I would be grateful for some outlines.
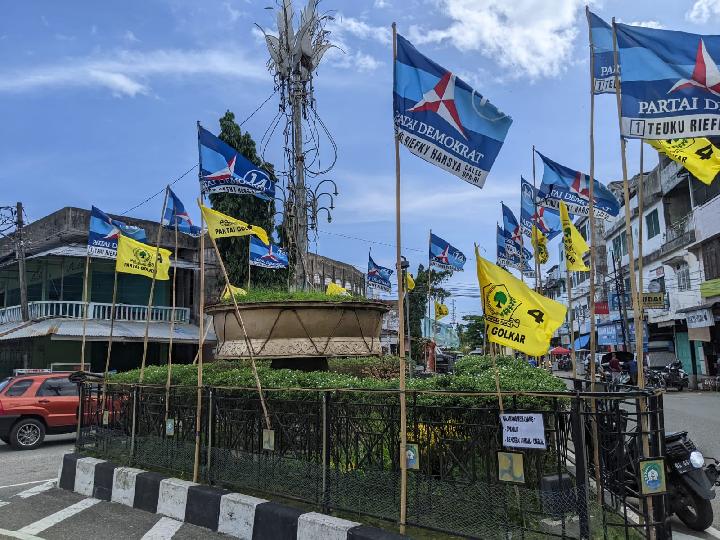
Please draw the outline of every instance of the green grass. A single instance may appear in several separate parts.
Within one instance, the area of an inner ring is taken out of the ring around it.
[[[363,296],[347,295],[327,295],[323,292],[319,291],[295,291],[291,292],[283,289],[269,289],[258,288],[247,291],[247,295],[236,295],[237,303],[268,302],[297,301],[308,301],[337,302],[354,301],[369,302],[373,301]],[[222,301],[224,303],[232,303],[232,298],[228,298]]]

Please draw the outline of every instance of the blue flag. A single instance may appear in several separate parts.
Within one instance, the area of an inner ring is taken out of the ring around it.
[[[377,265],[373,260],[371,256],[369,256],[367,279],[367,286],[387,292],[391,292],[391,285],[390,278],[393,273],[392,269],[387,268]]]
[[[498,225],[496,228],[496,241],[497,256],[496,254],[497,265],[509,268],[516,268],[526,274],[532,271],[528,263],[532,259],[533,255],[527,248],[515,247],[514,243],[509,234],[506,230]],[[522,251],[522,259],[519,253]]]
[[[275,185],[267,172],[255,165],[233,148],[202,127],[198,125],[199,155],[201,174],[201,190],[204,195],[215,193],[251,194],[265,200],[271,200],[275,195]]]
[[[250,235],[250,265],[266,268],[276,269],[288,267],[288,257],[285,251],[280,247],[272,243],[268,245],[264,244],[260,239],[253,235]]]
[[[622,134],[633,138],[660,139],[704,137],[720,135],[720,73],[715,58],[720,58],[720,37],[616,24],[619,62],[622,67],[621,91],[622,97]]]
[[[466,261],[466,257],[461,251],[450,244],[446,241],[432,233],[430,237],[429,255],[430,265],[446,270],[463,271],[463,267]]]
[[[515,254],[519,255],[521,251],[523,242],[520,226],[511,209],[502,202],[503,225],[503,229],[506,240],[506,246],[508,254]]]
[[[589,216],[589,175],[565,167],[553,161],[536,151],[544,163],[544,172],[542,182],[538,192],[538,205],[559,211],[560,201],[564,201],[570,213],[576,215]],[[594,183],[594,204],[595,216],[604,219],[618,215],[620,206],[613,194],[601,183],[595,178]]]
[[[591,38],[591,50],[593,57],[594,70],[593,75],[593,94],[611,93],[615,93],[614,47],[613,42],[612,28],[609,24],[586,8],[587,15]]]
[[[176,226],[178,231],[185,234],[196,237],[200,237],[200,227],[193,224],[182,202],[168,186],[167,189],[167,202],[164,215],[162,221],[163,228],[174,230]]]
[[[478,187],[483,187],[486,178],[502,146],[512,121],[510,117],[501,112],[485,98],[457,76],[418,52],[408,40],[397,35],[397,56],[394,73],[394,121],[400,141],[412,153]]]
[[[121,221],[110,218],[106,213],[93,206],[91,211],[88,236],[87,252],[91,257],[108,258],[117,258],[117,253],[118,237],[122,234],[126,236],[142,242],[146,241],[146,237],[145,230],[136,226],[130,226]]]
[[[537,189],[525,179],[521,177],[521,212],[520,223],[523,234],[531,238],[532,226],[534,223],[542,233],[550,240],[556,236],[561,232],[561,226],[559,214],[553,210],[538,205],[536,201],[537,193]]]

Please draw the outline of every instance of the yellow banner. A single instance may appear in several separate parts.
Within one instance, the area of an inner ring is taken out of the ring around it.
[[[116,264],[116,271],[122,273],[136,274],[152,278],[155,270],[156,258],[155,260],[156,248],[120,234],[118,241]],[[169,280],[170,259],[171,251],[159,247],[157,255],[157,270],[155,280]]]
[[[532,227],[532,239],[531,239],[537,260],[541,264],[547,263],[549,256],[547,245],[547,238],[534,224]]]
[[[706,184],[710,185],[720,170],[720,150],[716,147],[706,138],[679,138],[681,139],[657,140],[646,140],[652,147],[672,160],[682,165],[699,180]]]
[[[567,308],[563,304],[547,298],[532,290],[516,277],[481,257],[476,246],[477,271],[486,324],[486,330],[489,341],[507,346],[533,356],[539,356],[547,353],[551,337],[564,321]]]
[[[563,242],[565,250],[566,268],[570,271],[589,271],[583,260],[583,255],[590,249],[586,242],[570,220],[566,204],[560,201],[560,212],[563,234]]]
[[[230,285],[226,285],[220,298],[225,301],[231,300],[233,296],[244,296],[248,293],[242,288]]]
[[[448,307],[444,304],[443,304],[436,301],[434,302],[435,312],[435,320],[439,320],[448,315],[449,313]]]
[[[325,294],[330,296],[341,295],[349,295],[349,292],[343,287],[335,283],[331,282],[327,285]]]
[[[406,273],[406,287],[407,291],[411,291],[414,290],[415,286],[415,282],[413,277],[410,273]]]
[[[215,239],[228,237],[245,236],[253,234],[257,236],[264,244],[269,245],[269,239],[265,230],[261,227],[248,224],[240,220],[224,214],[200,204],[201,211],[207,225],[210,236]]]

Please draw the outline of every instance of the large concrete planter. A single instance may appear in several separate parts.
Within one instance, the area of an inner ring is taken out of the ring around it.
[[[344,356],[372,356],[381,354],[380,336],[383,316],[389,309],[387,305],[380,302],[355,302],[288,301],[275,302],[240,303],[239,308],[249,339],[255,357],[276,360],[288,359],[321,358]],[[249,358],[248,346],[238,321],[232,304],[222,304],[207,307],[206,312],[213,315],[215,332],[218,340],[216,358],[225,359]],[[284,362],[272,362],[276,367],[292,367]]]

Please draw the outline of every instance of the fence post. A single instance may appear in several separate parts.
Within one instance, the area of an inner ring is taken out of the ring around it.
[[[76,442],[75,447],[78,452],[83,446],[81,438],[81,431],[83,416],[83,404],[85,393],[84,389],[86,383],[82,383],[78,384],[78,395],[79,399],[78,404],[78,409],[77,413],[78,417],[76,437]]]
[[[328,410],[330,402],[330,391],[324,391],[322,397],[322,508],[324,513],[327,513],[329,509],[329,496],[327,486],[327,475],[330,459],[330,447],[329,443],[330,435],[330,425],[328,419]]]
[[[132,465],[134,461],[135,451],[135,441],[136,421],[137,409],[138,393],[138,389],[136,385],[132,385],[132,406],[131,429],[131,436],[130,455],[130,459]]]
[[[212,483],[211,467],[213,432],[213,388],[209,386],[208,395],[208,408],[207,406],[208,413],[207,448],[206,478],[208,483]]]
[[[650,451],[652,456],[665,456],[664,425],[662,395],[654,395],[649,397],[649,406],[648,410],[650,431]],[[655,524],[657,534],[656,536],[657,540],[664,540],[669,537],[666,522],[666,509],[667,499],[665,495],[661,495],[654,498],[653,509],[653,520]]]
[[[584,424],[582,416],[581,401],[580,393],[576,391],[575,395],[572,399],[571,425],[573,444],[575,455],[576,481],[577,501],[576,500],[580,529],[580,537],[584,539],[590,539],[590,534],[588,502],[587,459],[584,432]]]

